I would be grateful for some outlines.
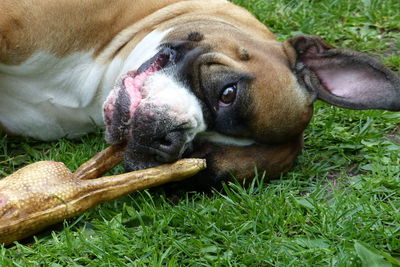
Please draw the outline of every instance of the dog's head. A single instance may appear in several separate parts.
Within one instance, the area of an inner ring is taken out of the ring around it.
[[[218,180],[232,174],[240,178],[251,177],[255,167],[265,171],[271,176],[275,176],[289,168],[302,146],[302,134],[312,115],[312,103],[318,98],[338,106],[356,109],[379,109],[400,110],[399,77],[372,58],[357,52],[334,48],[315,36],[298,36],[282,42],[244,34],[236,30],[208,25],[197,32],[176,31],[168,35],[156,54],[141,65],[139,69],[128,73],[119,80],[104,105],[104,115],[106,127],[106,138],[109,143],[126,143],[125,164],[127,170],[134,170],[174,161],[182,157],[202,157],[208,159],[207,178]]]

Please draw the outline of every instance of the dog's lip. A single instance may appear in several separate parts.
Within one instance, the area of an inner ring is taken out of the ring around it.
[[[134,79],[134,86],[140,89],[143,85],[148,77],[152,76],[155,73],[163,69],[172,62],[174,57],[171,49],[162,49],[161,51],[144,63],[135,71],[129,71],[124,79],[124,84],[126,79],[131,78],[129,79]]]
[[[135,73],[135,75],[140,75],[143,73],[153,73],[160,70],[164,68],[171,62],[175,60],[175,56],[176,52],[173,49],[166,47],[160,50],[157,54],[145,62],[139,67]]]
[[[129,110],[130,118],[133,118],[134,113],[138,107],[143,98],[145,98],[145,92],[143,92],[143,87],[147,79],[155,73],[165,68],[172,61],[174,57],[171,49],[162,49],[161,51],[144,63],[135,71],[129,71],[125,76],[122,81],[122,89],[126,90],[130,100],[130,105]]]

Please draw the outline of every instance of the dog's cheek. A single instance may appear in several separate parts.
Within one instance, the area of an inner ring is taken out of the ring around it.
[[[243,147],[235,146],[226,146],[215,144],[202,144],[199,150],[192,154],[191,157],[201,157],[206,159],[207,163],[207,169],[196,176],[196,182],[203,186],[217,186],[223,181],[228,181],[234,179],[243,182],[250,182],[255,176],[255,169],[261,174],[265,172],[267,179],[273,179],[277,178],[282,174],[288,171],[292,166],[297,156],[301,150],[303,142],[303,138],[301,134],[298,138],[288,143],[275,146],[258,144]]]
[[[111,93],[103,106],[103,113],[106,130],[105,137],[106,141],[110,144],[119,144],[125,142],[129,134],[130,122],[131,121],[129,108],[131,104],[129,96],[126,91],[122,89]]]

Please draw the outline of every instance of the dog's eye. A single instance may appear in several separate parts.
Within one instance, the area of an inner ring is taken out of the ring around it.
[[[233,103],[236,98],[237,92],[237,86],[238,85],[234,84],[226,87],[222,93],[219,100],[219,105],[222,106],[227,106]]]

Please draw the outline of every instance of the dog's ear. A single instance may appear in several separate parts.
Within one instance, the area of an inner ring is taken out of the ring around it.
[[[295,72],[300,82],[316,95],[320,99],[331,104],[341,107],[353,109],[382,109],[400,111],[400,78],[397,73],[390,70],[376,59],[359,52],[345,49],[335,48],[318,37],[310,35],[300,35],[288,39],[284,44],[285,49],[290,59]]]

